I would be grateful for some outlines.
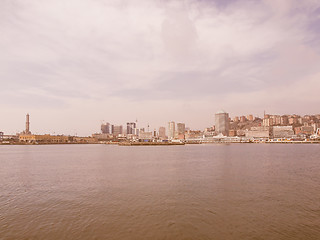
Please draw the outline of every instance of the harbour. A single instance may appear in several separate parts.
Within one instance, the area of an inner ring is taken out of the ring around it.
[[[28,145],[0,146],[0,186],[1,190],[0,203],[0,239],[44,239],[48,240],[63,239],[176,239],[215,239],[236,240],[241,239],[318,240],[320,235],[319,211],[320,193],[319,183],[320,179],[319,145],[313,144],[187,144],[183,146],[172,146],[124,147],[112,144],[108,145],[95,144]]]

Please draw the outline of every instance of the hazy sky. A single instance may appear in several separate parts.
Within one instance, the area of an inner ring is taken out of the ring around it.
[[[264,110],[277,114],[311,114],[320,113],[320,1],[316,0],[216,0],[181,1],[157,0],[1,0],[0,4],[0,107],[1,111],[0,130],[8,134],[24,130],[25,113],[30,113],[32,133],[46,133],[87,135],[99,131],[102,120],[116,124],[138,120],[139,127],[145,127],[149,122],[151,129],[166,125],[168,121],[185,122],[190,128],[199,129],[213,125],[215,112],[223,108],[232,116],[251,113],[262,116]]]

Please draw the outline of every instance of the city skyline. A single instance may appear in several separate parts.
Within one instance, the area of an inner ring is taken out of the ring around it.
[[[262,117],[264,110],[276,114],[318,114],[320,102],[318,95],[320,84],[320,48],[319,44],[320,30],[320,2],[312,0],[301,1],[271,0],[251,1],[241,0],[219,1],[192,0],[188,1],[91,1],[87,0],[53,1],[34,1],[26,2],[15,0],[0,2],[0,28],[3,36],[0,40],[0,76],[2,100],[0,104],[1,111],[0,130],[12,135],[24,129],[24,117],[27,112],[31,115],[31,128],[33,132],[45,133],[89,135],[98,130],[102,120],[118,124],[138,120],[141,126],[159,129],[169,121],[184,122],[192,129],[203,129],[214,124],[214,114],[221,108],[235,116],[251,114]]]
[[[251,123],[258,121],[260,122],[257,126],[265,127],[276,126],[294,126],[292,125],[301,126],[305,126],[305,122],[309,128],[311,123],[316,123],[313,130],[315,133],[317,128],[319,128],[320,113],[314,114],[299,115],[294,113],[292,114],[279,114],[267,113],[264,111],[263,117],[258,116],[251,114],[243,114],[236,116],[226,112],[223,110],[219,110],[214,115],[214,120],[211,126],[209,125],[202,129],[196,128],[190,128],[188,123],[184,122],[167,121],[167,122],[157,127],[150,125],[149,121],[147,125],[139,125],[137,118],[135,122],[126,122],[126,124],[113,123],[102,121],[98,131],[92,132],[90,134],[81,136],[90,136],[94,134],[107,134],[111,135],[116,133],[116,135],[138,135],[141,131],[146,133],[151,132],[156,132],[160,135],[166,134],[169,139],[177,138],[179,134],[183,134],[186,129],[193,131],[206,131],[210,129],[217,133],[226,136],[233,130],[230,124],[235,124],[248,122]],[[25,117],[25,129],[17,131],[16,133],[10,133],[6,132],[2,129],[0,129],[2,134],[6,133],[8,135],[31,135],[33,134],[38,135],[46,134],[61,135],[76,136],[80,135],[76,132],[72,134],[55,132],[40,132],[36,131],[32,132],[30,130],[30,115],[28,112]],[[317,122],[309,121],[314,118]],[[247,127],[247,131],[252,126]]]
[[[30,115],[26,114],[26,121],[25,130],[15,135],[8,135],[0,131],[0,144],[99,144],[137,145],[176,145],[210,143],[217,143],[221,142],[230,143],[264,143],[268,142],[285,143],[319,143],[320,137],[320,114],[300,116],[295,114],[291,115],[276,115],[265,113],[263,118],[257,118],[250,114],[246,116],[237,116],[232,119],[227,112],[221,110],[215,113],[215,125],[201,130],[190,129],[185,123],[171,121],[167,123],[167,132],[165,127],[159,127],[159,130],[150,130],[150,124],[147,128],[139,128],[137,122],[126,122],[127,129],[120,125],[116,125],[108,123],[101,123],[101,132],[94,133],[90,136],[84,136],[57,134],[43,133],[45,134],[32,133],[30,130]]]

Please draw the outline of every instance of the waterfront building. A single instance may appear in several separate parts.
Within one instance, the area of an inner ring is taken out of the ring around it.
[[[294,135],[293,127],[291,126],[273,126],[272,131],[272,137],[275,138],[292,138]]]
[[[97,139],[93,137],[73,137],[73,142],[76,143],[89,143],[93,144],[94,143],[98,143],[98,139]]]
[[[216,133],[220,134],[220,133],[224,135],[224,136],[228,136],[229,132],[229,114],[224,111],[221,110],[215,114],[215,127]]]
[[[166,139],[166,131],[165,127],[159,127],[159,138],[162,139]]]
[[[204,139],[205,138],[209,138],[217,135],[216,134],[214,131],[204,131],[203,134]],[[184,137],[187,138],[187,135]]]
[[[245,136],[248,138],[267,139],[268,139],[270,135],[270,129],[269,127],[261,126],[259,127],[251,127],[250,130],[249,130],[245,132]]]
[[[177,134],[176,138],[180,140],[184,140],[185,138],[185,134]]]
[[[127,134],[135,134],[136,124],[135,122],[128,122],[127,125]]]
[[[234,117],[233,121],[235,122],[239,122],[239,117],[237,116],[235,117]]]
[[[300,127],[296,127],[294,130],[296,135],[300,135],[302,134],[308,136],[312,135],[313,133],[314,135],[315,130],[314,132],[314,127],[312,126],[302,126]]]
[[[173,121],[169,122],[168,123],[168,132],[167,136],[168,134],[168,139],[174,139],[175,135],[175,122]]]
[[[1,136],[1,140],[5,142],[19,142],[19,134],[13,135],[8,135],[4,134]]]
[[[185,135],[185,139],[195,139],[202,138],[204,134],[202,131],[192,130],[188,130]]]
[[[98,140],[99,141],[104,141],[113,139],[113,135],[109,134],[101,133],[103,134],[99,133],[96,133],[92,134],[92,137]]]
[[[19,136],[19,142],[34,143],[66,143],[71,142],[73,141],[72,137],[61,135],[52,135],[48,134],[42,135],[26,134],[22,134],[20,135]]]
[[[104,123],[102,124],[101,125],[101,132],[104,134],[111,134],[111,128],[110,123]]]
[[[141,131],[139,133],[139,139],[142,140],[152,140],[153,138],[153,132],[149,132]]]

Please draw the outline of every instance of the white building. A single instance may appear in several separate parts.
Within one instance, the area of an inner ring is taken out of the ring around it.
[[[171,121],[172,122],[168,122],[168,131],[167,136],[168,134],[168,139],[174,139],[175,135],[175,122]]]

